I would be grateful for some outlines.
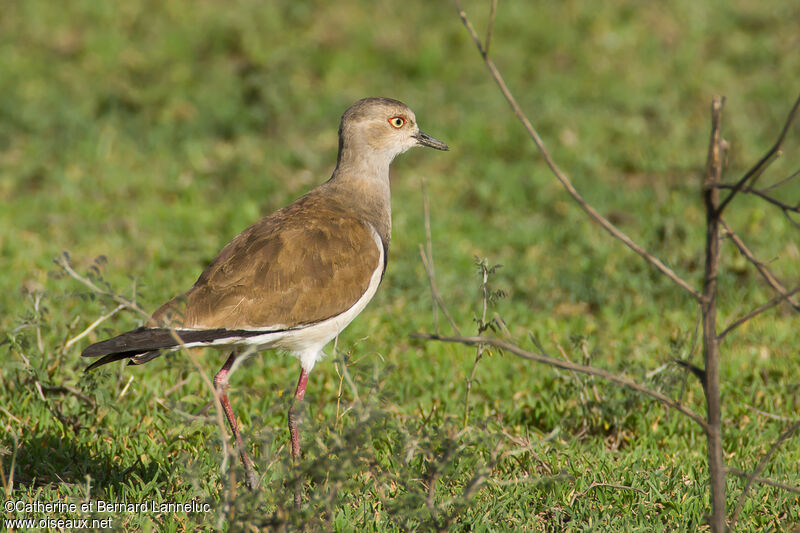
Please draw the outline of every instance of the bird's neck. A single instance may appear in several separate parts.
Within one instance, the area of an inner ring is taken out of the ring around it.
[[[384,242],[388,247],[391,231],[391,209],[389,175],[389,167],[393,157],[369,150],[364,151],[360,150],[358,156],[353,152],[345,147],[340,150],[336,168],[330,180],[326,185],[348,200],[348,204],[353,206],[355,211],[375,228]]]

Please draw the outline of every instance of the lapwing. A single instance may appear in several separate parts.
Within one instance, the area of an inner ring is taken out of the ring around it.
[[[218,397],[234,435],[247,476],[247,486],[254,490],[259,483],[226,393],[230,372],[242,346],[285,351],[297,357],[302,365],[293,400],[303,400],[310,370],[324,357],[323,348],[361,312],[376,293],[387,266],[391,229],[389,166],[396,156],[417,145],[447,151],[448,145],[419,130],[414,112],[399,101],[387,98],[365,98],[348,107],[340,120],[337,164],[330,179],[287,206],[251,225],[225,246],[188,291],[160,306],[144,326],[85,348],[83,357],[100,357],[86,371],[123,358],[133,365],[144,364],[167,351],[195,347],[217,347],[233,349],[214,379]],[[288,419],[292,457],[295,462],[301,457],[297,421],[292,400]]]

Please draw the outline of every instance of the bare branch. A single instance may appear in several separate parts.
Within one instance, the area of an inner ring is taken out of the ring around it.
[[[485,42],[485,52],[488,56],[489,53],[495,18],[498,0],[492,0],[491,3],[490,15],[489,20]]]
[[[425,254],[420,244],[420,249],[421,257],[427,273],[431,287],[431,292],[434,293],[433,288],[435,284],[435,272],[432,241],[432,233],[430,219],[430,206],[426,180],[423,178],[421,186],[422,190],[424,226],[425,230],[426,242]],[[435,297],[432,303],[433,326],[435,331],[439,332],[437,301]]]
[[[707,423],[702,417],[690,409],[682,405],[663,394],[637,383],[626,377],[601,369],[554,358],[525,350],[514,344],[498,339],[480,336],[474,337],[448,337],[425,333],[411,333],[410,337],[419,339],[453,343],[458,343],[472,346],[482,344],[486,344],[514,354],[521,358],[553,366],[561,369],[593,375],[642,393],[680,412],[693,420],[705,430],[707,429]]]
[[[726,337],[729,333],[743,324],[760,314],[776,306],[782,302],[789,299],[794,295],[800,292],[800,287],[797,287],[789,292],[778,296],[756,308],[750,312],[734,321],[722,332],[717,336],[720,341]]]
[[[800,203],[793,205],[789,204],[769,195],[765,191],[748,187],[740,190],[740,192],[754,195],[781,209],[784,213],[794,225],[798,224],[790,217],[789,213],[800,213]],[[724,184],[719,184],[717,187],[721,189],[734,189],[736,185]]]
[[[125,305],[121,304],[108,313],[103,315],[90,325],[81,333],[71,339],[65,343],[64,348],[65,351],[68,350],[77,342],[90,333],[98,326],[103,322],[114,315],[119,311],[125,308]]]
[[[762,472],[772,455],[776,452],[778,447],[791,436],[791,434],[800,428],[800,419],[782,433],[763,456],[754,470],[749,476],[746,484],[738,499],[736,507],[731,517],[730,523],[731,523],[730,529],[733,530],[738,516],[743,506],[747,494],[756,478]]]
[[[73,387],[65,385],[61,385],[59,386],[41,386],[41,392],[44,394],[61,394],[72,395],[82,402],[92,407],[96,407],[96,402],[91,398],[87,396],[77,389]]]
[[[714,95],[711,106],[711,120],[712,124],[705,175],[702,187],[702,197],[706,215],[705,255],[701,309],[704,367],[703,389],[705,394],[707,419],[706,434],[708,467],[710,472],[710,484],[712,511],[709,521],[712,533],[725,533],[726,476],[723,451],[719,340],[717,336],[717,290],[720,255],[720,213],[718,209],[720,192],[716,186],[722,176],[724,144],[721,135],[721,121],[725,98]]]
[[[430,288],[434,301],[433,314],[434,328],[438,333],[438,317],[436,311],[437,306],[444,314],[453,330],[457,335],[461,335],[460,331],[453,318],[446,306],[440,294],[436,283],[433,254],[432,235],[430,221],[430,211],[426,183],[423,179],[422,185],[423,199],[423,210],[426,235],[426,242],[427,254],[421,243],[419,249],[422,262],[429,280]]]
[[[647,494],[644,490],[633,487],[620,484],[609,483],[599,482],[592,482],[588,488],[583,491],[579,493],[573,494],[568,505],[571,507],[577,499],[582,497],[592,490],[596,488],[612,488],[624,490],[628,490],[638,492],[642,494]]]
[[[656,257],[640,246],[590,205],[585,200],[575,188],[567,176],[559,168],[545,147],[541,138],[520,107],[488,53],[462,7],[460,0],[456,0],[458,11],[462,21],[479,51],[492,77],[495,81],[517,117],[520,121],[537,147],[549,169],[573,199],[588,215],[592,219],[615,238],[619,240],[672,281],[694,297],[697,301],[701,301],[701,294],[686,281]]]
[[[794,172],[787,177],[782,179],[777,182],[770,185],[762,188],[761,190],[765,192],[773,190],[785,184],[799,176],[800,176],[800,168]]]
[[[743,406],[748,409],[762,416],[776,420],[787,422],[795,422],[797,419],[784,416],[778,415],[761,410],[755,407],[745,403]]]
[[[500,432],[508,439],[519,446],[520,446],[521,450],[535,458],[542,468],[548,475],[553,473],[552,469],[539,455],[534,449],[529,436],[527,435],[528,429],[526,425],[526,434],[525,438],[513,436],[504,429]]]
[[[781,295],[785,295],[787,292],[784,286],[770,271],[763,262],[759,261],[738,235],[734,232],[724,219],[720,218],[720,222],[729,237],[739,250],[741,254],[753,264],[762,276],[773,289]],[[795,299],[790,297],[786,299],[792,305],[795,310],[800,312],[800,303]]]
[[[101,288],[89,279],[77,273],[71,266],[66,252],[60,255],[55,261],[69,276],[83,284],[93,292],[101,296],[110,298],[125,308],[134,311],[149,321],[151,316],[134,301],[126,298],[112,291]],[[227,470],[228,460],[233,454],[229,448],[227,435],[220,398],[220,393],[208,377],[197,359],[189,349],[184,352],[199,374],[203,383],[211,392],[214,398],[216,406],[216,424],[220,433],[223,451],[223,459],[220,468],[223,473]],[[172,337],[181,345],[185,344],[175,329],[171,329]],[[43,400],[45,398],[37,380],[37,387]],[[239,357],[240,361],[244,356]]]
[[[502,442],[498,441],[490,454],[490,458],[486,465],[475,473],[465,487],[460,496],[455,497],[445,502],[445,506],[453,506],[450,510],[443,521],[437,524],[437,531],[448,531],[448,527],[472,498],[483,486],[490,478],[491,474],[498,462],[500,455],[500,450]],[[454,505],[454,503],[460,503],[460,505]]]
[[[739,181],[734,184],[730,193],[721,203],[718,208],[718,213],[721,215],[725,208],[742,189],[747,185],[750,180],[754,181],[763,171],[779,154],[780,149],[797,114],[800,107],[800,96],[798,96],[785,122],[782,130],[776,142],[770,149]]]
[[[150,315],[145,311],[134,301],[123,297],[111,291],[106,290],[98,286],[89,279],[77,273],[72,267],[66,252],[60,255],[55,261],[69,276],[83,284],[93,292],[99,295],[110,298],[124,307],[134,311],[149,320]]]
[[[792,485],[776,481],[768,478],[764,478],[759,476],[752,477],[753,481],[759,483],[795,493],[800,494],[800,486]],[[736,468],[726,468],[727,472],[737,476],[750,478],[751,474]]]
[[[460,335],[460,331],[453,318],[449,312],[438,290],[432,268],[433,268],[427,257],[421,244],[420,245],[420,255],[430,282],[430,287],[432,295],[453,329],[457,335]]]

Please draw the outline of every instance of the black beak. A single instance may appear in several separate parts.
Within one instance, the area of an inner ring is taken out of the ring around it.
[[[444,151],[448,151],[449,149],[447,145],[443,142],[438,140],[427,134],[420,131],[414,136],[417,140],[417,144],[421,146],[425,146]]]

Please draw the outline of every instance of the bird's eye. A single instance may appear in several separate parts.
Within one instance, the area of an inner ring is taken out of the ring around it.
[[[389,122],[394,128],[398,129],[404,126],[406,122],[405,118],[401,116],[395,116],[391,118],[390,117]]]

